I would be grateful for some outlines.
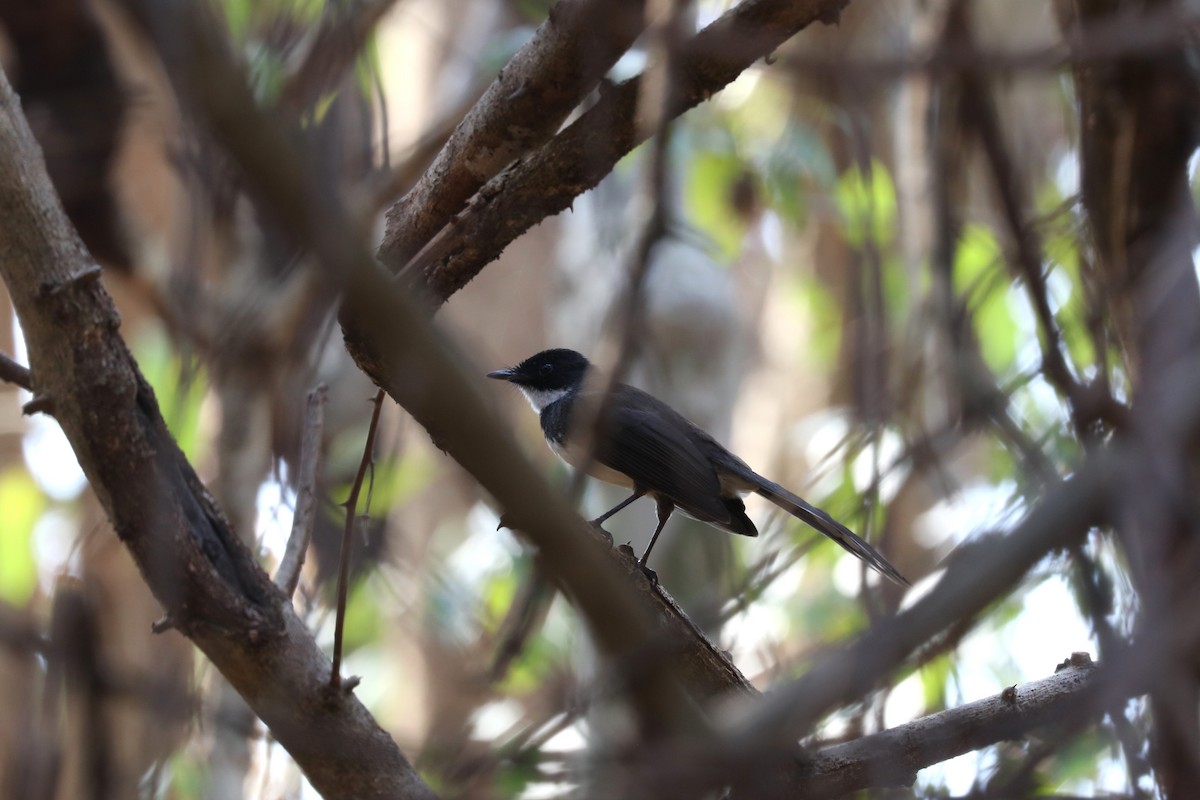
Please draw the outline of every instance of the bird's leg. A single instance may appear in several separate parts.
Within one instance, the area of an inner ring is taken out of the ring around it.
[[[591,524],[596,527],[606,535],[610,542],[612,541],[611,535],[602,528],[602,523],[612,516],[638,499],[645,495],[645,490],[640,488],[635,488],[633,494],[629,497],[612,508],[608,511],[591,521]]]
[[[657,576],[655,572],[647,567],[647,561],[651,551],[672,513],[675,507],[674,501],[659,495],[656,500],[658,524],[644,553],[638,561],[639,567],[645,572],[652,582],[657,583]]]

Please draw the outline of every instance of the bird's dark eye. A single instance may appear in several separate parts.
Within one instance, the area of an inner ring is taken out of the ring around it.
[[[553,372],[553,365],[549,363],[546,363],[541,366],[539,371],[542,376],[548,375]]]

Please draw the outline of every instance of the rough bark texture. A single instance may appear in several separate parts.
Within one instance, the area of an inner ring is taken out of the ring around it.
[[[481,187],[466,209],[434,238],[405,268],[409,278],[440,304],[468,283],[484,266],[496,259],[513,240],[548,217],[569,208],[574,198],[597,185],[619,160],[653,133],[637,121],[641,80],[636,77],[602,92],[598,102],[540,149],[517,162]],[[713,96],[759,59],[767,56],[791,37],[816,21],[833,22],[848,0],[744,0],[684,44],[679,51],[677,73],[683,77],[668,116],[673,118]]]
[[[415,186],[387,212],[387,228],[377,256],[394,271],[398,270],[456,214],[479,188],[517,158],[546,142],[645,28],[644,0],[559,0],[530,42],[515,55],[459,125]]]
[[[27,339],[34,390],[47,398],[98,498],[175,627],[190,637],[238,690],[325,797],[432,797],[391,739],[352,695],[325,693],[329,661],[228,524],[168,433],[153,395],[118,333],[119,318],[99,279],[99,270],[68,222],[47,175],[40,154],[6,78],[0,75],[0,250],[0,268]]]
[[[808,758],[798,797],[836,797],[869,787],[912,785],[920,769],[1004,740],[1023,738],[1033,731],[1074,715],[1080,706],[1088,706],[1100,685],[1098,668],[1089,665],[1067,667],[1051,677],[1007,690],[995,696],[920,718],[901,726],[817,751]]]

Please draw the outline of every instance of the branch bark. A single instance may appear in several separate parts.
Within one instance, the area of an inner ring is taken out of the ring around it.
[[[192,4],[181,2],[130,3],[156,44],[179,96],[192,108],[242,172],[251,197],[299,247],[313,253],[329,283],[343,292],[341,317],[347,344],[359,365],[427,430],[436,444],[450,454],[479,481],[542,554],[550,571],[574,600],[587,621],[601,651],[617,666],[643,723],[651,731],[701,731],[706,728],[695,707],[680,696],[680,683],[695,678],[701,698],[724,688],[749,686],[741,675],[665,598],[657,604],[658,619],[628,586],[632,574],[649,590],[637,569],[599,542],[604,541],[573,512],[518,447],[508,428],[482,398],[480,371],[465,369],[463,357],[433,325],[424,309],[378,267],[334,191],[324,186],[278,121],[261,111],[211,22]],[[665,619],[671,627],[665,634],[659,626]]]
[[[516,238],[546,218],[567,209],[576,197],[597,185],[623,157],[653,132],[637,121],[637,109],[642,80],[635,77],[601,93],[599,101],[552,140],[481,186],[466,209],[433,239],[419,252],[403,271],[410,282],[428,292],[438,305],[464,286]],[[681,46],[676,73],[682,79],[666,117],[673,118],[709,99],[758,60],[816,21],[833,22],[849,0],[744,0]],[[386,252],[380,257],[395,266]]]
[[[1050,677],[1008,689],[994,696],[923,717],[897,727],[817,751],[807,758],[798,796],[809,798],[837,797],[869,787],[912,786],[918,770],[1001,741],[1023,738],[1031,732],[1073,716],[1081,706],[1097,719],[1104,714],[1093,701],[1101,686],[1100,669],[1088,662],[1069,666]],[[1132,689],[1128,695],[1144,692],[1144,687]]]
[[[413,189],[388,211],[386,232],[377,254],[381,262],[398,271],[450,220],[483,185],[513,161],[546,142],[645,28],[644,0],[558,0],[532,38],[505,66],[496,79],[459,125]]]
[[[1200,369],[1200,291],[1192,255],[1200,229],[1191,192],[1188,162],[1200,142],[1200,79],[1194,44],[1187,40],[1104,64],[1080,65],[1074,73],[1080,104],[1082,194],[1099,260],[1113,295],[1126,302],[1118,318],[1123,343],[1133,368],[1134,399],[1131,432],[1140,450],[1128,466],[1120,531],[1142,607],[1142,631],[1179,626],[1179,610],[1193,603],[1194,578],[1200,567],[1200,531],[1192,507],[1197,459],[1161,420],[1163,408],[1177,401],[1169,378],[1181,368]],[[1200,689],[1194,649],[1165,648],[1156,661],[1151,706],[1154,717],[1153,758],[1160,787],[1168,798],[1190,797],[1200,783]],[[1108,0],[1077,0],[1062,3],[1064,31],[1076,41],[1098,25],[1123,21],[1132,27],[1154,13],[1183,13],[1183,4],[1153,0],[1125,3]]]
[[[27,338],[33,388],[52,399],[54,412],[109,519],[176,628],[190,638],[238,690],[326,798],[428,798],[434,796],[389,737],[352,694],[323,692],[330,664],[281,592],[274,587],[229,525],[177,447],[161,417],[153,394],[118,334],[119,318],[99,279],[99,271],[67,219],[49,181],[41,155],[6,77],[0,72],[0,216],[5,222],[0,228],[0,270]]]

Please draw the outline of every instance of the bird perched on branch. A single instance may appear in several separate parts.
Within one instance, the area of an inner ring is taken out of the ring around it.
[[[592,521],[597,526],[644,495],[655,499],[659,522],[638,564],[645,570],[650,553],[670,516],[676,508],[697,519],[736,534],[754,537],[759,533],[747,514],[741,496],[754,491],[830,538],[883,575],[900,584],[910,584],[875,548],[827,514],[778,484],[764,478],[710,436],[666,404],[642,390],[617,383],[608,397],[602,397],[603,389],[585,384],[591,365],[583,355],[570,349],[550,349],[533,355],[516,366],[488,373],[488,377],[513,383],[539,414],[542,430],[551,449],[570,464],[601,480],[630,489],[632,495]]]

